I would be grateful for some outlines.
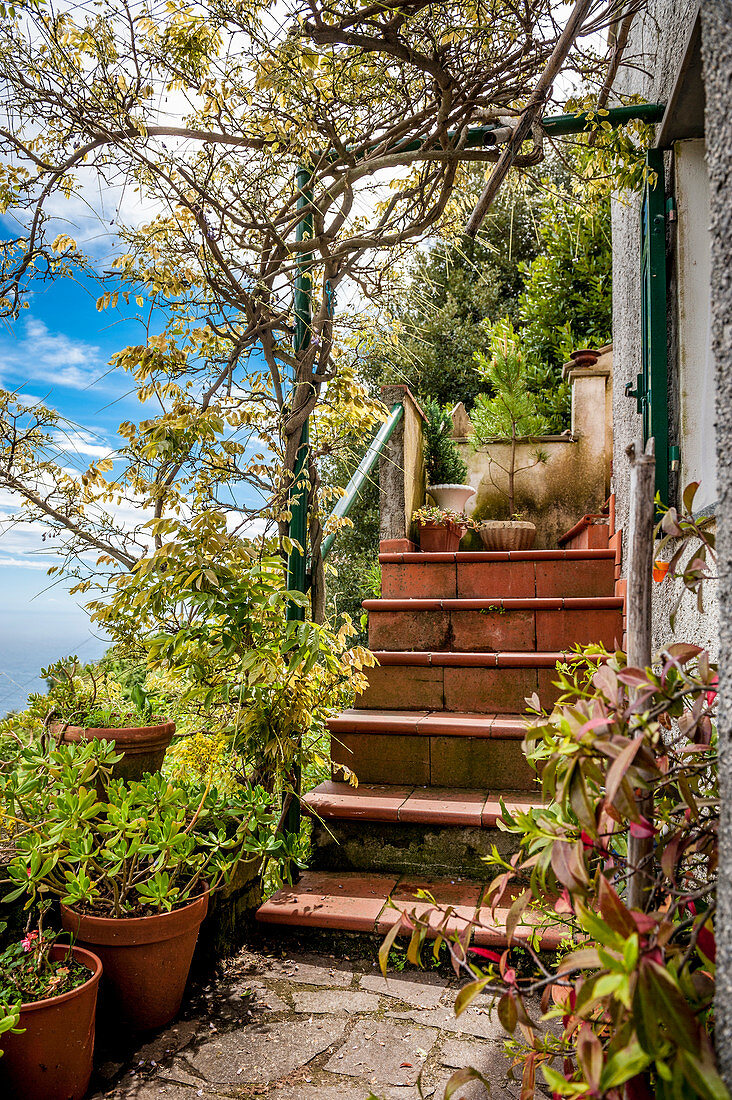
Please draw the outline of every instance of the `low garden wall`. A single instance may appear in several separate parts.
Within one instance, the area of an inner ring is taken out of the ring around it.
[[[516,509],[537,526],[536,548],[556,548],[558,538],[585,514],[598,512],[610,493],[612,445],[612,349],[605,348],[594,366],[581,368],[569,363],[564,371],[572,390],[572,415],[570,431],[560,436],[549,436],[519,441],[517,468],[531,465],[538,449],[546,454],[548,460],[516,476]],[[476,494],[468,503],[467,513],[477,520],[509,518],[506,497],[508,478],[501,468],[509,465],[510,443],[499,440],[475,450],[468,437],[470,423],[463,406],[459,404],[453,412],[453,434],[461,456],[468,465],[468,481],[476,490]],[[481,543],[477,534],[468,533],[460,549],[478,549]]]

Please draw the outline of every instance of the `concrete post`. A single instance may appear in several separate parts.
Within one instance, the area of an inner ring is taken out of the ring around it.
[[[706,0],[701,6],[703,63],[706,105],[705,116],[706,146],[710,181],[711,241],[711,303],[712,354],[716,373],[716,436],[719,506],[717,514],[717,535],[720,613],[720,659],[719,769],[721,792],[716,933],[717,951],[715,1014],[716,1018],[715,1047],[727,1088],[732,1090],[732,422],[732,269],[729,262],[732,255],[732,94],[729,81],[732,70],[732,2],[728,0]]]
[[[571,362],[563,367],[563,377],[569,380],[571,391],[571,436],[580,442],[583,454],[583,464],[588,487],[604,500],[609,497],[613,447],[612,380],[613,355],[611,345],[600,349],[595,363],[586,367]]]
[[[412,536],[412,513],[424,504],[426,487],[422,423],[426,417],[408,388],[402,385],[382,386],[381,401],[390,408],[398,402],[404,405],[404,415],[382,452],[379,463],[380,533],[382,552],[404,552],[415,548]]]

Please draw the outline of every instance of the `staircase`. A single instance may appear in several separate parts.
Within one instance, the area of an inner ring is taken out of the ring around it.
[[[296,885],[276,892],[256,914],[264,924],[385,934],[404,910],[426,910],[430,904],[414,901],[417,890],[428,890],[439,904],[453,906],[449,930],[458,930],[476,916],[487,926],[476,929],[474,943],[493,945],[505,944],[504,923],[512,898],[502,898],[493,917],[482,902],[486,881],[494,876],[481,859],[495,846],[506,856],[516,849],[515,837],[497,829],[501,798],[508,808],[526,809],[539,802],[535,775],[522,753],[524,700],[536,693],[545,707],[556,699],[555,666],[573,645],[600,642],[612,650],[621,644],[623,599],[614,595],[615,550],[603,548],[489,553],[381,553],[382,598],[363,603],[369,614],[369,643],[379,661],[356,708],[329,720],[334,764],[344,764],[358,776],[359,787],[331,779],[304,797],[303,808],[313,819],[312,865]],[[550,929],[543,934],[544,947],[556,946],[559,936]],[[529,934],[528,923],[517,930],[518,939]]]

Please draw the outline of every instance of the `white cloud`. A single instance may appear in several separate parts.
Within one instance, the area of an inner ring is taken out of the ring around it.
[[[97,436],[82,429],[76,430],[62,431],[58,430],[52,433],[52,441],[62,452],[93,458],[104,458],[112,456],[116,453]],[[69,473],[75,476],[79,473],[70,469]]]
[[[10,557],[4,555],[0,552],[0,568],[11,567],[32,570],[41,570],[46,571],[54,562],[51,558],[44,561],[32,558]]]
[[[5,385],[8,389],[7,376],[11,374],[22,385],[31,380],[72,389],[83,389],[96,382],[107,369],[99,347],[81,340],[73,339],[62,333],[51,332],[41,319],[30,317],[25,323],[21,336],[17,338],[7,337],[0,342],[0,356],[6,376]]]

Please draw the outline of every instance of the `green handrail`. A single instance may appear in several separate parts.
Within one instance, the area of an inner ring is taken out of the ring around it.
[[[377,462],[381,453],[403,416],[404,410],[402,403],[397,403],[392,406],[390,414],[377,432],[358,466],[354,472],[343,494],[328,519],[343,518],[347,516],[359,495],[364,484]],[[324,560],[332,547],[338,532],[333,530],[321,543],[321,555]]]

